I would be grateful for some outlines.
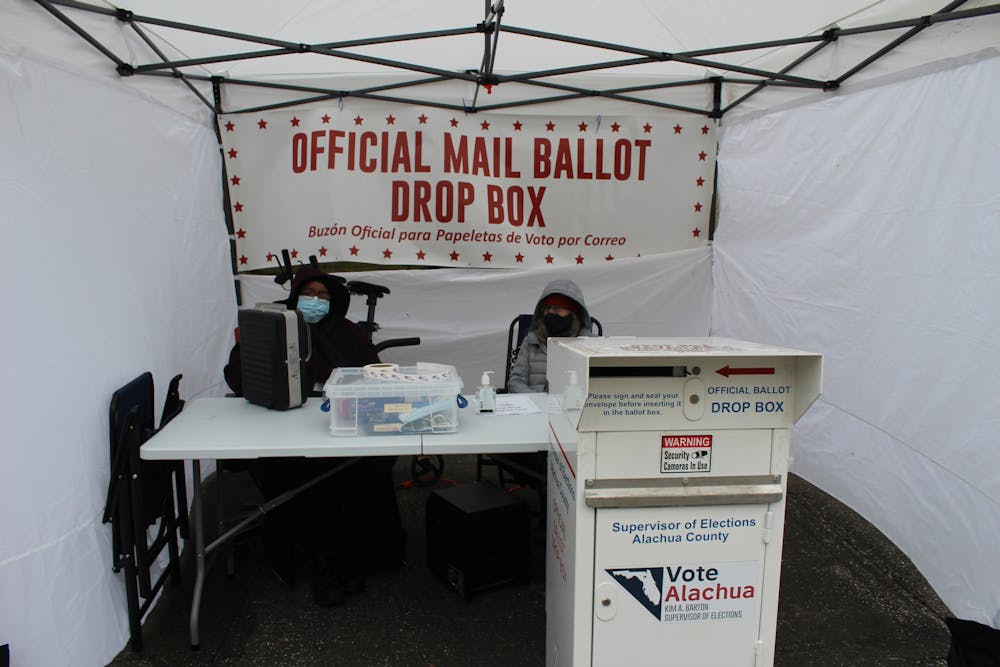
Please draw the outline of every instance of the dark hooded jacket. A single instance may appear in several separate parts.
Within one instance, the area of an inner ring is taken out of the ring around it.
[[[323,283],[330,295],[330,309],[328,314],[317,323],[309,325],[311,333],[312,352],[306,366],[310,386],[324,383],[329,377],[333,369],[339,367],[358,367],[379,361],[376,350],[362,329],[345,317],[350,303],[350,293],[340,280],[313,267],[307,265],[298,270],[291,285],[289,297],[283,302],[289,310],[295,309],[300,294],[305,284],[315,280]],[[224,374],[227,383],[235,393],[242,394],[242,378],[239,342],[232,349]]]
[[[579,336],[592,336],[592,319],[580,288],[571,280],[553,280],[545,287],[535,306],[531,330],[522,342],[511,370],[508,389],[511,393],[544,392],[548,391],[547,371],[547,340],[549,336],[542,317],[542,302],[551,294],[560,294],[574,301],[578,306],[572,327],[564,336],[570,337]]]

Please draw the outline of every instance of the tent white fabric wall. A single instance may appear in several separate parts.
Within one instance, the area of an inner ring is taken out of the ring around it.
[[[823,396],[798,425],[793,447],[793,470],[861,513],[906,552],[956,616],[1000,626],[1000,589],[996,585],[997,555],[1000,551],[1000,385],[997,373],[1000,277],[1000,126],[995,120],[1000,101],[1000,57],[991,50],[961,66],[741,122],[725,124],[720,138],[719,181],[721,222],[715,244],[716,281],[713,333],[798,347],[825,354]]]
[[[0,526],[0,643],[10,643],[12,665],[105,664],[125,645],[128,635],[122,578],[110,570],[110,527],[100,524],[109,472],[107,411],[111,392],[147,368],[157,381],[157,419],[168,379],[181,371],[184,397],[220,391],[219,361],[228,350],[235,313],[228,240],[221,220],[220,157],[213,131],[119,86],[92,80],[44,63],[0,53],[0,198],[4,258],[0,265],[0,279],[6,292],[1,342],[4,391],[0,407]]]

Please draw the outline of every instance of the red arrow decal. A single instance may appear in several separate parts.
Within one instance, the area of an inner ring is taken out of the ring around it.
[[[776,372],[774,368],[730,368],[728,365],[718,370],[715,372],[728,378],[730,375],[772,375]]]

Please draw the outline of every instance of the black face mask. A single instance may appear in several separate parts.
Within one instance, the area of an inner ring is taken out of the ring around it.
[[[550,336],[559,336],[563,334],[568,333],[572,326],[573,320],[573,315],[560,316],[553,313],[548,313],[543,316],[543,322]]]

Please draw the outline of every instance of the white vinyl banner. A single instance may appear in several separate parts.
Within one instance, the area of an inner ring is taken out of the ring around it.
[[[320,262],[349,261],[391,265],[514,268],[608,263],[620,258],[664,253],[707,245],[716,149],[716,126],[712,121],[690,115],[594,116],[463,114],[440,109],[394,105],[354,104],[341,108],[333,104],[305,109],[223,115],[219,118],[236,239],[238,269],[242,272],[276,266],[280,249],[289,249],[294,261],[315,255]]]

